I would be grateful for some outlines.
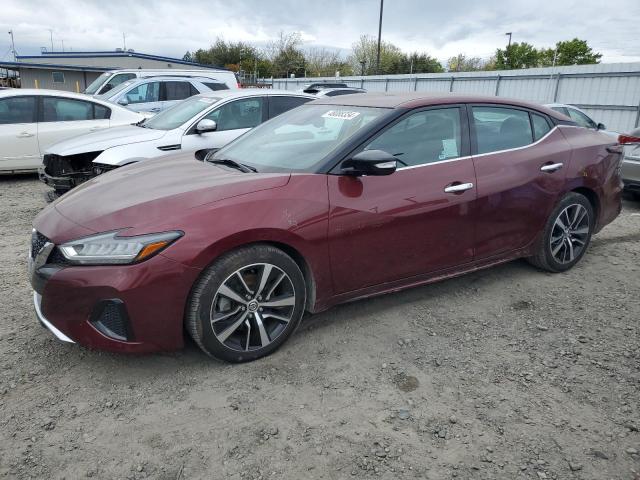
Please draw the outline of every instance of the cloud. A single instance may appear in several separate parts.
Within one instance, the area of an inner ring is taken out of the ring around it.
[[[123,46],[122,32],[126,34],[126,46],[145,53],[181,56],[188,50],[206,47],[218,37],[263,45],[277,36],[280,31],[300,32],[307,47],[319,45],[348,50],[361,34],[377,35],[379,0],[326,0],[322,2],[243,0],[230,1],[160,0],[139,2],[112,0],[108,2],[71,0],[4,0],[0,25],[4,31],[14,30],[18,54],[35,54],[43,47],[51,48],[49,28],[53,30],[54,49],[61,50],[63,41],[66,50],[110,50]],[[442,60],[461,52],[474,56],[487,57],[506,44],[505,32],[513,31],[513,41],[525,41],[539,47],[553,46],[556,41],[577,37],[586,39],[595,50],[604,54],[603,61],[640,61],[640,47],[635,34],[640,13],[640,3],[636,0],[611,0],[605,5],[599,1],[558,0],[551,2],[514,0],[506,2],[496,0],[441,2],[429,0],[387,0],[384,10],[383,38],[406,50],[425,51]],[[0,55],[9,50],[8,34],[0,43]]]

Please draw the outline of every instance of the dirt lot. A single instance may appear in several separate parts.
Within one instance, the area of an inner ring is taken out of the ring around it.
[[[0,178],[0,319],[0,478],[201,479],[339,479],[346,478],[467,479],[640,479],[640,212],[640,203],[626,201],[620,218],[595,237],[586,258],[568,274],[546,275],[519,261],[431,286],[338,307],[308,319],[283,349],[265,360],[235,366],[218,363],[202,355],[192,343],[180,353],[146,356],[110,355],[60,343],[35,320],[25,270],[31,220],[43,206],[44,187],[33,177]]]

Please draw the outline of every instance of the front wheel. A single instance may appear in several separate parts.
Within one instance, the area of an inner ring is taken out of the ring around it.
[[[284,343],[297,327],[303,315],[306,299],[306,286],[302,272],[294,260],[282,251],[269,245],[255,245],[236,250],[221,257],[208,267],[195,285],[189,300],[186,321],[186,327],[193,338],[204,352],[219,359],[231,362],[240,362],[253,360],[271,354]]]
[[[552,272],[563,272],[573,267],[582,258],[589,244],[595,223],[594,209],[586,197],[575,192],[571,192],[563,197],[550,216],[545,226],[541,243],[536,254],[528,259],[532,264],[542,269]]]

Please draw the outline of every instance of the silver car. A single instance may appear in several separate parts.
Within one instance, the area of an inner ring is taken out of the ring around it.
[[[636,197],[640,198],[640,142],[636,142],[634,146],[633,144],[625,146],[625,153],[622,164],[621,173],[625,188],[625,190],[635,193]],[[635,139],[640,140],[640,127],[629,134],[630,137],[635,137]]]
[[[207,78],[196,77],[192,78],[166,76],[135,79],[127,81],[110,90],[104,94],[96,96],[96,98],[118,104],[137,112],[144,112],[157,113],[164,110],[185,99],[198,94],[221,90],[228,90],[228,86],[224,83]]]

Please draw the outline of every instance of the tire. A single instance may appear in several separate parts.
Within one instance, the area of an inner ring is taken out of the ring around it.
[[[205,353],[221,360],[237,363],[254,360],[269,355],[279,348],[292,334],[300,323],[306,304],[306,286],[304,276],[295,261],[284,252],[272,246],[258,244],[233,251],[222,256],[206,269],[193,287],[187,306],[186,327],[193,339]]]
[[[549,217],[543,231],[541,242],[535,255],[528,258],[529,262],[540,269],[555,273],[566,271],[578,263],[588,248],[595,224],[594,208],[586,197],[576,192],[570,192],[562,198]],[[565,224],[569,224],[567,229],[562,229]]]

